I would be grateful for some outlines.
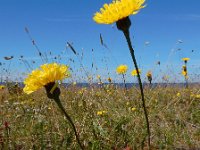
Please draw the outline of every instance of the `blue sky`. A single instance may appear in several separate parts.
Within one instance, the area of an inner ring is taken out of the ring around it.
[[[22,76],[26,73],[30,71],[24,62],[19,61],[20,56],[24,55],[24,61],[28,61],[33,69],[37,68],[42,63],[35,48],[32,44],[24,28],[27,27],[32,37],[41,51],[48,54],[51,50],[53,57],[59,55],[63,58],[60,60],[49,59],[49,62],[53,61],[57,61],[61,63],[68,64],[73,68],[73,80],[81,81],[84,74],[80,69],[80,57],[77,58],[66,46],[67,41],[71,43],[78,53],[83,53],[83,58],[82,63],[87,71],[91,74],[99,74],[106,79],[109,75],[118,81],[122,80],[115,72],[115,68],[120,64],[127,64],[129,67],[129,72],[127,75],[127,81],[131,82],[137,80],[130,76],[130,72],[134,67],[124,38],[122,32],[118,31],[115,24],[111,25],[100,25],[95,23],[92,19],[94,13],[100,9],[104,3],[110,3],[112,0],[103,0],[99,1],[89,0],[86,2],[79,0],[17,0],[0,0],[0,18],[1,22],[0,27],[0,62],[5,63],[1,68],[2,77],[7,75],[2,68],[7,68],[10,73],[9,77],[14,79]],[[200,4],[200,0],[194,0],[190,1],[186,0],[146,0],[147,6],[136,15],[131,16],[132,25],[130,31],[132,40],[139,66],[142,70],[143,74],[143,81],[145,75],[148,70],[152,70],[156,81],[160,81],[160,78],[165,74],[169,75],[172,81],[180,82],[184,79],[180,75],[182,63],[181,57],[190,57],[191,59],[188,64],[188,68],[191,82],[200,80],[196,74],[200,74],[200,62],[199,58],[200,54],[199,48],[200,44],[199,38],[200,34],[199,25],[200,27],[200,12],[199,8]],[[108,50],[100,44],[99,34],[101,33],[105,44],[108,46]],[[6,61],[3,57],[12,55],[15,58],[10,61]],[[161,62],[160,66],[156,65],[157,60]],[[91,68],[92,62],[97,69]],[[74,59],[74,63],[68,59]],[[184,41],[181,44],[178,40]],[[95,51],[92,53],[92,48]],[[32,61],[36,62],[34,65]]]

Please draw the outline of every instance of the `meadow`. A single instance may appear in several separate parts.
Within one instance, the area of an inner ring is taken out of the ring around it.
[[[35,58],[22,55],[16,57],[12,55],[4,56],[4,60],[0,64],[1,73],[0,98],[0,150],[60,150],[64,149],[75,150],[135,150],[139,149],[146,150],[162,149],[189,150],[200,150],[200,97],[198,69],[193,64],[194,70],[188,73],[188,69],[192,69],[192,65],[188,64],[191,58],[185,57],[181,57],[182,67],[174,68],[170,61],[171,56],[180,52],[182,50],[178,46],[182,44],[183,40],[178,40],[175,47],[171,51],[167,59],[162,66],[159,59],[154,65],[150,65],[143,68],[144,64],[138,63],[135,53],[135,44],[134,35],[130,34],[131,20],[129,16],[134,15],[147,6],[145,0],[114,0],[109,4],[104,4],[100,10],[93,15],[93,21],[99,24],[114,24],[112,28],[118,30],[122,34],[131,58],[131,65],[128,66],[120,61],[122,57],[127,58],[127,55],[120,55],[117,60],[111,52],[112,51],[105,42],[101,33],[99,37],[101,47],[111,56],[108,60],[106,57],[100,63],[95,60],[94,48],[87,52],[93,62],[89,62],[88,56],[84,57],[84,52],[77,51],[72,42],[66,42],[65,50],[56,56],[52,51],[41,51],[38,45],[32,36],[28,28],[25,26],[25,32],[30,40],[38,55]],[[109,69],[110,62],[120,66],[115,69]],[[63,19],[48,19],[45,20],[57,22],[63,21]],[[69,50],[74,57],[72,58],[66,54]],[[19,64],[15,63],[12,67],[12,60],[19,61]],[[86,82],[86,86],[80,86],[81,82]],[[147,60],[147,55],[146,58],[139,57],[139,60]],[[196,55],[196,50],[191,50],[191,53]],[[129,73],[128,67],[135,69]],[[148,46],[151,43],[147,41],[144,46]],[[199,19],[199,16],[193,15],[192,16]],[[99,70],[98,66],[105,67]],[[78,28],[77,31],[77,39],[79,35]],[[176,66],[181,65],[177,63]]]
[[[117,87],[111,83],[104,86],[98,87],[80,87],[73,85],[66,87],[61,87],[61,100],[66,110],[70,115],[74,122],[80,137],[81,141],[87,149],[95,150],[98,149],[124,149],[128,150],[133,149],[145,149],[146,145],[146,129],[144,121],[143,110],[141,104],[139,88],[135,87],[130,88],[126,91],[121,87]],[[19,92],[9,92],[6,88],[0,91],[0,149],[79,149],[79,148],[69,124],[66,119],[59,110],[54,101],[47,98],[44,89],[30,95]],[[188,89],[181,86],[157,86],[152,88],[147,85],[144,89],[147,108],[149,115],[151,135],[151,141],[152,149],[200,149],[200,96],[199,85],[191,85]]]

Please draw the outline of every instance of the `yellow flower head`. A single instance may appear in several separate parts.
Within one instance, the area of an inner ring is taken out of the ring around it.
[[[183,69],[182,74],[182,75],[186,77],[187,75],[187,71],[184,71]]]
[[[152,72],[150,71],[148,71],[146,75],[148,80],[150,83],[151,85],[152,77]]]
[[[97,79],[100,79],[102,77],[99,75],[97,75]]]
[[[120,74],[125,74],[127,72],[128,68],[128,66],[126,65],[119,65],[116,70],[117,73]]]
[[[107,79],[110,84],[112,82],[112,78],[108,77],[110,78]]]
[[[152,72],[150,71],[148,71],[146,75],[148,79],[149,78],[152,78]]]
[[[106,114],[108,112],[104,110],[102,111],[97,111],[97,115],[101,116]]]
[[[133,76],[137,76],[137,72],[136,69],[134,70],[132,70],[131,75]],[[138,70],[140,75],[141,72],[141,69]]]
[[[29,94],[43,87],[49,83],[55,82],[56,81],[60,81],[68,77],[69,77],[70,73],[68,69],[68,66],[64,65],[62,65],[55,63],[50,63],[52,64],[47,64],[41,65],[39,69],[33,70],[24,81],[25,86],[23,90],[25,93]]]
[[[197,94],[195,97],[195,98],[200,99],[200,94]]]
[[[182,96],[181,95],[179,92],[175,95],[178,97]]]
[[[144,4],[145,0],[113,0],[113,2],[109,4],[104,4],[103,8],[100,9],[100,12],[96,12],[93,18],[94,21],[100,24],[111,24],[118,21],[119,20],[128,17],[130,15],[132,15],[137,14],[140,9],[146,7],[142,4]]]
[[[0,85],[0,90],[2,90],[6,87],[4,85]]]
[[[183,65],[182,68],[182,75],[186,77],[188,73],[187,74],[187,69],[186,65]]]
[[[134,107],[131,108],[132,111],[136,111],[136,108]]]
[[[97,115],[102,115],[104,113],[101,111],[97,111]]]
[[[190,58],[182,58],[182,60],[186,62],[190,60]]]

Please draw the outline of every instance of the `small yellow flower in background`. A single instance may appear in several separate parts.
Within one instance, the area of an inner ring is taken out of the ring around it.
[[[137,72],[136,69],[134,70],[132,70],[131,75],[133,76],[137,76]],[[141,74],[141,69],[137,70],[139,71],[139,74]]]
[[[111,24],[121,19],[128,17],[129,15],[133,15],[138,13],[139,10],[145,7],[143,4],[144,4],[145,0],[113,0],[113,2],[109,4],[105,4],[104,3],[103,8],[100,9],[100,12],[96,12],[93,18],[93,19],[96,23],[103,24]]]
[[[193,93],[189,96],[192,98],[200,99],[200,94],[193,94]]]
[[[127,72],[128,68],[128,66],[126,65],[119,65],[116,70],[117,73],[120,74],[125,74]]]
[[[186,78],[188,74],[187,72],[187,68],[186,65],[183,65],[182,68],[182,75]]]
[[[182,96],[181,95],[179,92],[175,95],[178,97]]]
[[[99,75],[97,75],[97,79],[100,79],[102,77]]]
[[[136,111],[136,109],[137,108],[133,107],[132,106],[131,111]]]
[[[102,111],[98,111],[97,114],[98,115],[102,115],[104,113]]]
[[[86,87],[83,88],[79,90],[81,91],[77,92],[81,95],[83,94],[87,91]]]
[[[186,77],[187,75],[187,71],[184,71],[183,69],[182,74],[182,75]]]
[[[110,84],[112,82],[112,78],[108,77],[108,79],[107,79]]]
[[[182,58],[182,62],[183,60],[186,64],[188,60],[189,62],[190,58]]]
[[[99,75],[97,75],[97,79],[99,80],[98,84],[100,85],[103,84],[102,79],[101,81],[101,76]]]
[[[148,80],[150,83],[151,85],[152,77],[152,72],[150,71],[148,71],[146,75]]]
[[[195,98],[200,99],[200,94],[197,94],[195,97]]]
[[[4,85],[0,85],[0,90],[6,89],[5,88],[5,86]]]
[[[102,111],[97,111],[97,115],[101,116],[106,114],[108,112],[104,110]]]
[[[73,85],[76,85],[78,83],[74,82],[73,81]]]
[[[61,65],[56,63],[52,63],[50,64],[45,64],[40,66],[40,68],[32,71],[25,80],[24,82],[25,86],[23,90],[25,93],[29,94],[43,87],[49,83],[52,83],[56,81],[60,81],[64,79],[69,77],[70,75],[70,73],[68,69],[68,66],[64,65]]]
[[[195,94],[191,93],[190,96],[192,98],[196,97],[195,96]]]
[[[150,71],[148,71],[146,75],[148,77],[146,78],[152,77],[152,72]]]

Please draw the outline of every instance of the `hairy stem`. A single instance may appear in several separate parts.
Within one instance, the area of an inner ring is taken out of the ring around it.
[[[81,149],[84,150],[84,148],[81,143],[80,140],[79,136],[76,130],[76,128],[71,118],[65,110],[59,98],[58,98],[54,100],[56,101],[54,102],[56,102],[58,106],[64,114],[67,119],[72,127],[73,130],[75,134],[76,138],[77,141]]]
[[[131,56],[135,67],[137,72],[137,76],[140,89],[142,101],[142,104],[144,112],[146,122],[148,137],[148,149],[150,149],[150,138],[151,134],[150,131],[150,127],[149,122],[148,115],[146,107],[145,100],[144,96],[143,87],[140,75],[137,63],[134,52],[134,49],[132,47],[131,41],[130,39],[129,30],[125,30],[127,31],[123,31],[124,34],[127,41]]]

